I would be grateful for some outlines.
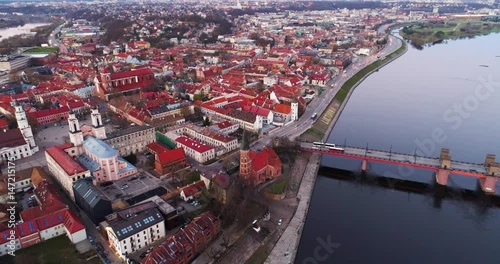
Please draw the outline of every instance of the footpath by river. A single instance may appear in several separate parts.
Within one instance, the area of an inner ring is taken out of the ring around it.
[[[274,247],[265,263],[268,264],[294,263],[296,255],[308,211],[320,165],[321,158],[321,154],[313,154],[310,158],[303,176],[297,196],[299,203],[294,215],[292,219],[279,240]],[[340,106],[336,106],[334,117],[330,123],[323,139],[323,143],[327,140],[333,128],[354,90],[354,89],[370,75],[401,56],[406,52],[407,48],[405,44],[405,50],[397,56],[394,57],[386,61],[372,71],[368,73],[355,84],[349,91],[345,99]],[[402,40],[391,35],[392,41],[397,41],[397,48],[395,52],[404,44]],[[342,86],[343,82],[338,85]]]

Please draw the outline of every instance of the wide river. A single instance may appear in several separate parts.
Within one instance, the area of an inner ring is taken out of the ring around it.
[[[11,37],[17,35],[29,33],[31,29],[41,26],[49,25],[46,23],[28,23],[23,26],[22,26],[7,28],[0,29],[0,41],[9,37]]]
[[[471,39],[452,41],[419,50],[410,47],[406,54],[370,76],[355,90],[329,137],[329,142],[354,146],[385,150],[396,152],[438,157],[441,148],[449,148],[452,159],[479,163],[483,162],[487,153],[495,154],[500,158],[500,33]],[[478,198],[468,198],[460,189],[477,190],[477,179],[452,174],[447,184],[458,191],[438,202],[430,195],[395,190],[365,181],[348,181],[335,176],[347,173],[328,171],[329,177],[318,175],[295,262],[302,264],[329,263],[487,263],[500,264],[500,208],[491,204],[492,199]],[[429,184],[428,189],[436,189],[433,172],[390,165],[370,163],[368,175],[380,175]],[[343,158],[323,157],[322,165],[349,171],[359,174],[361,161],[350,160]],[[500,194],[498,185],[496,193]]]

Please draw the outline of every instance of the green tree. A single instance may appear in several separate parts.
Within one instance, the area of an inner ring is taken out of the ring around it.
[[[135,154],[131,154],[129,155],[124,157],[125,160],[134,165],[137,163],[137,156]]]
[[[442,31],[438,31],[434,34],[436,38],[441,39],[445,36],[445,33]]]

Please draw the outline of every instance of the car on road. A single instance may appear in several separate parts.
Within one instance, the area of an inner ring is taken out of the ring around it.
[[[128,184],[126,184],[122,186],[121,189],[121,190],[125,190],[125,189],[129,188]]]
[[[281,226],[282,225],[282,221],[281,217],[278,221],[278,226]]]

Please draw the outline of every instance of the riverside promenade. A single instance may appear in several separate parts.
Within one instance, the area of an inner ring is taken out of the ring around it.
[[[307,215],[317,175],[320,165],[321,155],[317,154],[313,154],[310,158],[305,171],[297,196],[299,203],[294,215],[286,229],[266,260],[265,264],[290,264],[294,263],[300,240]],[[407,47],[405,44],[405,51],[385,62],[359,80],[349,91],[345,99],[339,107],[334,116],[323,138],[323,143],[327,140],[329,135],[338,119],[342,111],[353,92],[355,88],[374,72],[403,55],[407,51]],[[402,40],[389,34],[391,41],[395,41],[397,44],[396,52],[403,44]],[[345,84],[342,82],[340,87]]]

